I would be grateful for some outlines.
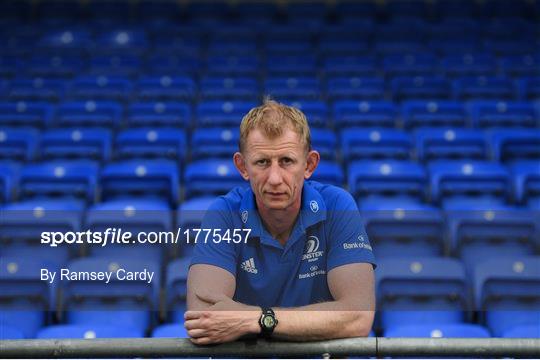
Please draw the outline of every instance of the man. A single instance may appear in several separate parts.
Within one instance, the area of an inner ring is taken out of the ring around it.
[[[188,276],[187,311],[185,315],[185,326],[193,343],[202,345],[232,341],[251,333],[279,339],[302,341],[350,337],[367,336],[371,328],[374,314],[374,298],[373,269],[375,261],[353,198],[345,190],[308,180],[316,169],[320,159],[319,153],[311,149],[309,128],[304,114],[295,108],[267,100],[264,104],[251,110],[243,119],[240,128],[240,151],[234,154],[234,164],[244,179],[249,180],[251,188],[237,188],[216,200],[206,214],[201,227],[223,232],[227,229],[250,229],[249,238],[239,244],[228,241],[199,242],[195,248]]]

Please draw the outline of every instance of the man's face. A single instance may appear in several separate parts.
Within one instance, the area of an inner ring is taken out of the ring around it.
[[[250,181],[252,189],[256,197],[258,206],[263,206],[269,210],[284,210],[292,206],[300,207],[302,189],[304,180],[310,177],[318,164],[319,156],[315,151],[306,152],[305,146],[301,141],[298,134],[288,128],[281,136],[270,140],[259,129],[254,129],[249,133],[243,154],[236,153],[234,157],[235,164],[244,178]]]

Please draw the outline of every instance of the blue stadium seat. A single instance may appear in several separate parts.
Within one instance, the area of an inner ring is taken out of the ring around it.
[[[358,200],[358,206],[368,235],[377,255],[382,258],[412,256],[435,256],[442,255],[446,247],[443,241],[443,217],[439,209],[429,205],[421,204],[414,200],[406,199],[372,198],[374,199]]]
[[[513,85],[510,79],[501,77],[493,77],[480,76],[476,77],[461,77],[453,81],[453,85],[454,97],[458,99],[462,99],[466,100],[471,99],[511,99],[515,97]]]
[[[125,130],[119,133],[116,139],[116,156],[120,158],[168,158],[172,160],[183,160],[186,154],[186,136],[184,131],[176,128],[142,128],[138,129],[131,129]]]
[[[475,54],[467,53],[462,55],[448,55],[442,59],[441,65],[448,75],[453,77],[466,76],[479,76],[483,75],[487,76],[496,73],[496,62],[494,57],[488,54]]]
[[[23,334],[25,338],[33,338],[40,327],[44,325],[47,319],[46,312],[52,310],[53,302],[51,302],[51,296],[53,288],[48,281],[42,281],[40,277],[42,269],[47,269],[50,271],[56,271],[50,264],[31,258],[24,258],[6,257],[4,256],[0,258],[0,299],[1,303],[0,308],[0,323],[4,326],[9,326],[18,330]]]
[[[238,127],[242,119],[253,107],[257,106],[257,103],[236,101],[204,101],[199,103],[196,109],[196,122],[197,126],[206,127]]]
[[[412,39],[413,35],[410,33],[406,34],[397,36],[404,38],[400,40],[389,38],[375,38],[373,49],[375,53],[382,57],[393,54],[414,53],[423,53],[427,52],[427,47],[421,42],[416,39]],[[379,28],[378,31],[382,31]],[[403,32],[403,29],[400,30]]]
[[[232,159],[207,159],[191,162],[186,166],[184,178],[185,190],[185,198],[192,198],[196,196],[201,196],[222,195],[226,193],[236,186],[249,186],[248,182],[244,181],[234,166]]]
[[[49,55],[45,54],[36,54],[29,61],[26,71],[27,74],[33,77],[52,77],[69,78],[78,74],[82,71],[85,66],[85,63],[82,57],[78,55],[63,55],[53,54]]]
[[[420,128],[415,131],[416,155],[419,161],[424,161],[461,159],[482,160],[487,159],[487,144],[483,132],[478,130],[465,129],[461,128]]]
[[[312,128],[310,130],[312,148],[320,153],[322,159],[331,160],[336,160],[337,154],[336,155],[337,141],[336,133],[328,129]]]
[[[40,49],[46,51],[48,50],[62,53],[66,53],[68,49],[74,52],[79,51],[89,47],[92,41],[90,32],[85,30],[81,30],[74,28],[75,29],[54,30],[45,32],[37,44]]]
[[[506,331],[515,327],[525,325],[540,326],[540,260],[539,256],[525,257],[510,257],[491,258],[476,266],[474,276],[475,304],[480,313],[482,320],[490,330],[494,336],[499,337]]]
[[[207,69],[208,73],[213,75],[238,76],[255,76],[259,70],[259,62],[254,56],[232,55],[221,55],[219,56],[213,56],[208,59],[207,64]]]
[[[9,126],[27,126],[39,128],[44,128],[50,126],[52,122],[53,106],[47,103],[39,102],[34,102],[20,101],[18,102],[4,102],[0,103],[0,124],[2,127]]]
[[[140,126],[144,127],[153,126],[180,127],[188,127],[191,122],[191,110],[188,104],[181,102],[134,102],[129,105],[127,119],[128,123],[131,127]]]
[[[511,170],[514,193],[514,199],[517,204],[532,204],[533,201],[540,200],[540,163],[536,160],[531,160],[529,161],[520,161],[513,164],[510,169]]]
[[[376,274],[378,308],[380,312],[380,321],[383,329],[417,323],[426,324],[453,324],[465,322],[465,312],[468,308],[468,295],[465,272],[460,262],[456,259],[432,257],[412,257],[410,258],[396,258],[380,260]]]
[[[374,100],[384,98],[385,94],[385,90],[384,79],[377,77],[332,77],[334,78],[329,78],[327,86],[327,95],[329,99],[333,101],[354,99],[356,100],[369,99]]]
[[[451,96],[451,87],[449,82],[445,78],[433,76],[424,76],[420,75],[415,77],[407,76],[400,76],[392,79],[390,85],[393,98],[399,101],[411,99],[449,99]]]
[[[540,323],[535,325],[528,325],[516,326],[506,331],[502,335],[502,337],[507,338],[540,338]]]
[[[185,328],[182,324],[172,323],[174,324],[167,324],[159,326],[154,329],[152,333],[152,337],[157,338],[170,338],[168,337],[176,338],[188,338],[187,330]]]
[[[26,68],[25,65],[27,65],[23,61],[20,56],[13,55],[9,55],[1,54],[0,57],[0,76],[5,77],[12,77],[20,72],[21,68]]]
[[[191,77],[183,76],[141,76],[136,85],[135,95],[138,99],[145,100],[161,101],[168,100],[172,101],[185,100],[189,100],[195,95],[195,85]],[[180,69],[176,71],[182,71]]]
[[[123,110],[121,105],[119,103],[111,101],[100,101],[88,100],[86,101],[64,102],[59,105],[56,112],[56,117],[58,125],[65,127],[74,126],[89,126],[114,128],[118,126],[122,119]]]
[[[384,337],[402,337],[425,338],[489,338],[491,336],[488,330],[482,326],[474,324],[446,324],[424,324],[406,325],[394,327],[385,330]]]
[[[88,73],[92,75],[134,77],[141,72],[141,61],[139,56],[122,54],[116,54],[96,56],[90,59],[90,66]]]
[[[39,132],[33,128],[19,128],[3,127],[0,131],[0,159],[4,159],[20,161],[29,161],[33,160],[36,154]]]
[[[447,236],[452,253],[462,258],[469,274],[473,267],[484,259],[507,255],[514,255],[518,256],[532,254],[538,245],[538,230],[535,221],[534,213],[525,209],[474,200],[469,201],[453,202],[445,207],[447,222]]]
[[[396,123],[396,110],[393,103],[384,101],[344,101],[336,101],[333,106],[334,122],[336,127],[340,129],[347,127],[357,126],[366,127],[394,127]]]
[[[11,202],[15,197],[18,191],[18,178],[20,169],[20,165],[17,163],[9,161],[0,161],[0,203]]]
[[[325,57],[350,56],[358,56],[367,53],[369,50],[369,43],[364,40],[356,39],[345,36],[341,37],[328,36],[323,32],[319,41],[318,48],[320,54]]]
[[[532,100],[540,98],[540,76],[537,77],[528,77],[522,78],[517,81],[518,90],[520,99],[527,100]]]
[[[522,127],[531,128],[536,127],[538,123],[538,119],[535,113],[535,109],[531,103],[524,102],[502,101],[472,101],[469,110],[473,126],[485,128],[496,127],[502,127],[506,128],[513,127]]]
[[[508,188],[509,182],[509,174],[506,168],[500,164],[483,161],[453,160],[440,160],[429,164],[428,168],[430,179],[430,195],[431,201],[435,203],[444,202],[451,198],[479,199],[486,198],[503,203],[510,198],[510,192]]]
[[[16,78],[11,82],[8,94],[9,100],[20,101],[51,101],[56,102],[64,97],[67,83],[65,80],[54,78],[48,78],[36,77],[34,78]]]
[[[172,232],[172,216],[169,205],[163,201],[137,198],[128,198],[103,202],[89,207],[85,221],[85,228],[105,232],[109,227],[131,232],[133,239],[144,231],[147,235],[141,234],[147,240],[150,232]],[[166,243],[152,243],[148,241],[144,243],[120,244],[113,244],[109,243],[105,246],[90,246],[89,251],[94,256],[104,257],[135,258],[151,260],[159,263],[164,255],[175,249],[176,245],[170,241]]]
[[[83,339],[106,338],[144,338],[144,332],[139,329],[127,327],[120,323],[115,325],[88,324],[72,325],[54,325],[43,328],[38,332],[36,338],[39,339]]]
[[[494,161],[505,162],[509,162],[519,160],[540,160],[540,129],[522,129],[500,128],[489,133],[489,137],[491,148],[491,157]]]
[[[525,55],[509,55],[499,58],[499,66],[502,70],[505,75],[510,77],[523,76],[540,76],[540,57],[527,54]]]
[[[136,54],[145,50],[148,46],[148,40],[146,34],[143,30],[120,29],[116,30],[110,31],[105,31],[97,36],[94,51],[103,52],[118,50],[128,53]]]
[[[410,135],[401,131],[390,129],[349,128],[341,132],[340,138],[342,155],[345,162],[360,159],[390,159],[405,160],[410,158],[412,145],[412,141]]]
[[[350,163],[348,172],[349,176],[349,190],[355,198],[363,198],[374,195],[381,196],[403,197],[416,199],[420,200],[424,199],[427,179],[425,170],[422,166],[414,162],[393,160],[381,160],[377,161],[361,160]]]
[[[59,283],[61,297],[60,314],[68,324],[75,324],[124,326],[136,331],[143,332],[148,329],[155,320],[155,315],[158,308],[160,283],[160,275],[159,266],[152,261],[121,257],[115,258],[94,258],[90,257],[71,261],[66,267],[71,272],[111,272],[110,282],[105,284],[104,280],[64,279]],[[143,278],[139,277],[126,282],[128,276],[134,276],[136,271],[140,275],[149,272],[153,273],[153,280],[149,283],[149,277]]]
[[[311,75],[317,73],[317,63],[316,58],[310,55],[305,56],[305,52],[303,55],[285,55],[281,54],[268,56],[265,67],[269,75],[274,76],[294,76]],[[291,47],[286,49],[290,51]]]
[[[21,199],[38,198],[42,197],[57,198],[68,197],[83,199],[91,203],[95,201],[96,193],[98,170],[98,163],[86,160],[68,161],[57,160],[49,162],[25,165],[21,170],[19,180],[19,190]]]
[[[69,98],[78,99],[91,99],[114,100],[121,101],[130,97],[133,86],[130,80],[124,77],[117,76],[96,75],[92,76],[79,76],[72,81],[69,90]]]
[[[191,138],[191,144],[190,148],[191,152],[191,158],[196,159],[212,158],[214,157],[231,159],[234,152],[238,151],[239,131],[238,127],[233,128],[218,128],[198,129],[194,129]]]
[[[437,57],[429,53],[407,53],[405,54],[394,54],[383,57],[382,62],[382,66],[384,73],[390,76],[395,76],[397,75],[408,76],[434,74],[438,71],[438,62]],[[393,34],[396,35],[400,34]]]
[[[3,321],[0,325],[0,340],[14,340],[23,339],[25,338],[23,332],[18,329],[18,328],[6,325],[5,326]]]
[[[207,210],[215,199],[215,197],[195,197],[197,198],[192,198],[185,201],[178,207],[176,214],[177,215],[176,222],[177,227],[180,228],[183,241],[180,247],[180,255],[183,257],[190,257],[191,253],[193,249],[194,239],[189,238],[189,235],[196,236],[194,232],[183,233],[187,230],[198,228],[200,228],[201,223]]]
[[[375,57],[365,56],[360,56],[343,55],[339,56],[327,56],[324,61],[323,68],[327,76],[366,76],[370,76],[377,71],[377,65]]]
[[[173,77],[167,74],[195,75],[200,69],[201,65],[197,57],[179,56],[178,52],[181,53],[185,52],[189,54],[200,52],[199,48],[201,44],[184,44],[183,38],[179,44],[173,39],[169,33],[164,36],[164,43],[161,45],[159,40],[155,40],[156,54],[148,57],[147,63],[148,69],[148,76],[141,77],[138,88],[138,93],[140,98],[151,98],[158,100],[163,98],[176,99],[174,95],[176,93],[185,99],[193,95],[194,88],[193,82],[174,81],[174,86],[172,81]],[[179,80],[185,77],[179,76]]]
[[[304,113],[312,130],[316,127],[319,128],[326,128],[331,126],[331,119],[329,111],[329,107],[327,106],[326,102],[314,100],[299,100],[301,99],[289,102],[286,101],[284,102],[299,109]]]
[[[108,161],[111,157],[112,141],[111,130],[102,128],[69,128],[49,130],[43,133],[40,140],[41,157],[44,159],[68,159],[83,158],[101,161]]]
[[[169,160],[155,159],[150,160],[144,159],[134,159],[120,162],[107,164],[103,169],[100,176],[100,181],[103,199],[107,200],[120,197],[141,196],[159,198],[174,204],[179,200],[179,189],[180,175],[178,167],[175,162]]]
[[[441,101],[431,100],[420,101],[410,100],[404,102],[402,106],[402,112],[403,124],[405,128],[430,127],[467,127],[467,118],[464,107],[460,102],[444,100]]]
[[[218,99],[257,100],[259,96],[259,87],[256,80],[248,77],[219,77],[206,77],[201,80],[200,90],[201,96],[205,99]]]
[[[339,163],[332,161],[326,160],[322,160],[318,165],[315,171],[312,175],[310,179],[316,181],[320,182],[324,184],[329,184],[341,187],[343,186],[345,178],[343,171]]]
[[[270,59],[267,63],[267,68],[270,72],[275,74],[284,72],[293,75],[293,69],[298,68],[298,59],[307,54],[308,64],[312,64],[315,66],[311,70],[316,70],[317,63],[316,61],[312,63],[311,57],[315,49],[311,40],[312,39],[295,38],[298,36],[302,37],[302,34],[296,35],[292,32],[284,34],[275,39],[266,39],[266,42],[262,45],[264,50],[268,55]],[[279,66],[273,62],[280,56],[288,57],[288,64],[284,66]]]
[[[168,264],[166,275],[167,276],[166,283],[166,292],[165,299],[166,297],[167,317],[168,321],[180,324],[184,324],[184,314],[187,309],[186,307],[187,287],[187,277],[189,268],[190,260],[189,258],[181,258],[176,260],[175,260]]]
[[[319,82],[316,78],[304,77],[296,77],[274,77],[267,79],[264,83],[264,93],[269,95],[277,99],[285,99],[289,100],[302,99],[316,99],[320,97],[321,91],[321,86]]]

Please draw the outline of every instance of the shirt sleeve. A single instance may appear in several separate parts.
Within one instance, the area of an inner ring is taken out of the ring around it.
[[[212,234],[215,228],[221,234],[233,227],[232,213],[229,209],[226,201],[222,198],[218,198],[212,204],[206,212],[201,223],[201,231],[194,249],[190,264],[190,266],[196,264],[207,264],[216,266],[228,271],[234,276],[236,276],[236,253],[234,244],[226,241],[214,242]],[[206,232],[210,228],[210,233],[205,242]]]
[[[371,263],[375,269],[376,261],[356,204],[351,195],[345,191],[341,191],[338,196],[334,205],[327,210],[327,215],[330,220],[327,227],[327,234],[329,241],[329,248],[327,260],[327,271],[339,266],[354,263]]]

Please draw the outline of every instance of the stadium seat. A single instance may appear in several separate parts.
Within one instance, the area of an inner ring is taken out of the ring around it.
[[[41,137],[39,146],[41,150],[41,157],[44,159],[88,159],[100,161],[108,161],[111,157],[112,141],[111,130],[103,128],[90,128],[82,127],[80,128],[66,128],[49,130],[44,132]]]
[[[18,329],[18,328],[10,326],[4,325],[3,321],[0,325],[0,340],[14,340],[23,339],[25,338],[23,332]]]
[[[124,77],[117,76],[97,75],[92,76],[79,76],[72,81],[69,90],[69,98],[75,99],[110,100],[122,101],[130,98],[131,93],[133,86],[130,80]]]
[[[389,76],[407,76],[422,75],[435,74],[439,69],[438,60],[435,55],[428,53],[408,53],[404,54],[393,54],[383,57],[382,62],[382,68],[385,74]],[[434,93],[434,97],[437,98],[437,97]],[[400,34],[393,34],[396,35]]]
[[[350,56],[358,56],[369,51],[369,43],[363,40],[351,38],[346,36],[340,37],[328,36],[323,32],[319,41],[318,48],[320,54],[326,58],[331,57],[333,58],[343,56],[341,57]]]
[[[176,204],[179,199],[179,193],[180,173],[178,167],[174,161],[159,159],[133,159],[120,162],[107,164],[102,170],[100,177],[100,182],[102,193],[102,198],[106,200],[123,197],[136,196],[142,196],[166,200],[172,204]]]
[[[310,130],[311,138],[311,142],[312,148],[320,153],[322,159],[330,160],[335,161],[337,156],[336,152],[337,144],[337,138],[334,132],[328,129],[312,128]]]
[[[229,101],[204,101],[199,103],[196,109],[196,119],[197,117],[196,125],[203,127],[238,127],[243,117],[247,114],[249,110],[257,105],[257,104],[251,102]]]
[[[144,337],[144,333],[139,329],[127,327],[120,323],[112,326],[111,325],[91,324],[69,325],[54,325],[43,328],[38,332],[36,338],[39,339],[83,339],[106,338],[140,338]]]
[[[284,102],[301,110],[305,115],[307,120],[313,134],[317,131],[315,128],[326,128],[331,127],[332,123],[330,115],[330,111],[328,106],[326,102],[314,100],[301,100],[289,101]]]
[[[21,199],[40,198],[44,197],[55,198],[69,197],[83,199],[90,203],[94,202],[96,198],[96,193],[98,170],[98,163],[86,160],[66,161],[57,160],[49,162],[25,165],[21,170],[19,180],[19,190]]]
[[[380,260],[376,273],[378,310],[380,310],[380,321],[383,329],[416,323],[427,324],[453,324],[465,322],[465,312],[468,308],[468,300],[466,279],[464,270],[459,260],[448,258],[412,257],[410,258],[396,258]]]
[[[536,77],[528,77],[522,78],[517,81],[518,90],[520,99],[525,100],[532,100],[540,98],[540,76]]]
[[[426,180],[427,182],[426,173],[423,167],[416,163],[407,161],[387,160],[372,161],[366,160],[361,160],[350,163],[348,173],[349,177],[348,181],[350,193],[357,199],[375,195],[380,196],[405,197],[419,200],[423,200],[425,196]]]
[[[154,329],[152,333],[152,337],[157,338],[170,338],[168,337],[176,338],[188,338],[187,330],[185,328],[182,324],[172,323],[174,324],[167,324],[159,326]]]
[[[529,103],[506,101],[475,101],[471,102],[469,112],[474,127],[489,128],[509,128],[513,127],[526,128],[532,128],[536,127],[538,122],[533,105]]]
[[[269,76],[294,76],[311,75],[317,73],[317,62],[315,57],[310,55],[305,56],[305,53],[301,53],[297,55],[289,55],[277,54],[268,56],[266,63],[266,70]],[[277,42],[274,46],[270,46],[269,51],[273,50],[278,52],[281,51],[290,51],[296,47],[296,51],[301,51],[300,48],[305,47],[306,49],[307,43],[301,44],[296,43],[288,47],[280,49],[281,45]]]
[[[488,149],[483,131],[460,128],[421,128],[416,130],[414,134],[416,145],[416,156],[419,161],[426,162],[437,160],[454,160],[458,159],[481,160],[486,160]]]
[[[184,101],[192,97],[194,90],[194,83],[188,79],[184,82],[182,77],[173,83],[171,75],[179,73],[183,75],[194,75],[200,70],[201,65],[197,57],[192,55],[200,52],[200,41],[193,39],[196,43],[186,43],[183,38],[179,39],[175,38],[172,34],[166,33],[161,40],[156,38],[154,45],[156,49],[156,54],[148,57],[147,62],[148,70],[148,76],[142,77],[139,82],[138,90],[139,98],[145,98],[156,100],[168,99],[173,100],[180,96]],[[191,54],[191,56],[178,56],[183,53]]]
[[[529,161],[520,161],[512,164],[511,169],[512,178],[514,189],[514,199],[517,204],[529,204],[536,200],[540,200],[540,163],[536,160],[531,160]]]
[[[249,184],[241,177],[230,158],[228,159],[210,159],[200,160],[189,163],[186,167],[184,175],[185,193],[185,198],[187,199],[199,196],[204,196],[221,195],[225,194],[235,186],[248,186]]]
[[[43,269],[47,269],[50,271],[56,271],[50,264],[33,258],[22,258],[6,257],[0,257],[0,298],[1,302],[0,309],[0,323],[4,326],[12,327],[18,330],[23,334],[25,338],[33,338],[40,327],[46,323],[47,319],[46,311],[52,310],[53,303],[51,297],[54,287],[47,281],[42,281],[40,275]]]
[[[192,79],[186,76],[172,76],[164,75],[162,76],[144,76],[140,77],[136,85],[135,96],[142,101],[168,101],[191,100],[195,93],[195,85]],[[175,71],[181,71],[181,69]]]
[[[535,325],[527,325],[517,326],[510,329],[506,331],[502,334],[502,337],[507,338],[540,338],[540,323]]]
[[[345,176],[341,167],[337,162],[326,160],[321,160],[310,179],[316,181],[326,184],[334,185],[342,188],[345,178]]]
[[[209,99],[207,100],[217,99],[240,100],[258,100],[259,94],[260,93],[259,86],[256,80],[248,77],[221,77],[216,76],[212,77],[206,77],[201,80],[200,92],[203,99]]]
[[[458,99],[466,100],[475,99],[511,99],[515,97],[514,94],[513,85],[510,79],[501,77],[493,77],[479,76],[477,77],[464,77],[456,79],[453,83],[454,97]]]
[[[185,233],[186,230],[200,228],[203,218],[211,204],[215,199],[215,197],[195,197],[182,202],[176,213],[176,224],[180,231],[183,241],[180,245],[179,251],[181,256],[186,258],[190,256],[193,249],[194,239],[189,236],[196,236],[196,233],[191,231]]]
[[[165,255],[174,250],[177,246],[171,239],[167,242],[155,243],[150,243],[149,232],[172,232],[172,216],[169,205],[163,201],[137,198],[128,198],[103,202],[92,206],[88,209],[84,224],[87,229],[104,232],[108,229],[119,229],[124,232],[132,232],[132,240],[139,236],[149,240],[141,243],[137,242],[129,244],[116,244],[109,243],[105,246],[89,246],[88,249],[91,255],[102,257],[135,258],[151,260],[159,263]]]
[[[467,118],[464,107],[460,102],[444,100],[438,101],[433,100],[425,101],[417,101],[412,100],[403,102],[402,109],[403,126],[408,129],[422,127],[467,127]]]
[[[190,260],[189,258],[180,258],[169,263],[167,267],[166,292],[165,299],[166,297],[167,317],[168,321],[183,325],[184,321],[184,314],[187,309],[186,307],[187,287],[187,277],[189,268]]]
[[[16,78],[11,83],[9,89],[6,93],[9,99],[15,101],[47,101],[56,102],[64,97],[67,83],[64,79],[35,77],[33,78]]]
[[[444,220],[439,209],[432,206],[418,203],[416,200],[406,199],[373,198],[364,200],[360,198],[358,205],[366,231],[378,257],[385,258],[391,257],[424,256],[438,256],[443,254],[447,247],[443,241]]]
[[[487,203],[473,199],[468,201],[455,201],[446,205],[445,210],[449,243],[452,253],[462,258],[468,272],[471,273],[472,267],[486,259],[498,256],[509,255],[526,255],[534,253],[535,249],[538,245],[538,231],[535,221],[534,213],[525,209],[492,203]]]
[[[0,131],[0,159],[5,159],[19,161],[30,161],[35,158],[38,142],[39,132],[33,128],[19,128],[3,127]]]
[[[384,337],[394,337],[433,338],[487,338],[491,337],[489,331],[485,328],[479,325],[473,324],[421,324],[407,325],[388,328],[384,333]]]
[[[491,156],[492,160],[500,162],[509,162],[519,160],[528,160],[540,159],[540,129],[518,129],[500,128],[489,133],[489,137],[491,148]]]
[[[119,50],[127,53],[136,54],[141,52],[148,47],[148,40],[146,34],[143,30],[118,29],[111,31],[104,31],[100,34],[97,35],[94,51],[97,51],[105,53]]]
[[[335,77],[329,78],[327,86],[327,96],[331,101],[356,100],[361,100],[365,99],[374,100],[384,98],[385,94],[385,88],[384,79],[377,77]]]
[[[347,127],[352,127],[356,126],[363,127],[394,127],[396,123],[396,110],[394,107],[393,103],[384,101],[344,101],[336,101],[333,107],[334,123],[337,128],[341,129]]]
[[[100,101],[89,100],[85,101],[67,102],[59,104],[56,113],[56,119],[59,126],[66,127],[78,127],[82,126],[103,127],[115,128],[120,125],[122,119],[123,111],[122,107],[119,103],[111,101]]]
[[[489,259],[476,266],[474,276],[475,304],[480,313],[482,320],[490,330],[495,337],[503,336],[504,332],[517,326],[528,325],[538,326],[540,322],[540,293],[539,289],[540,283],[540,257],[506,257],[502,257]]]
[[[191,137],[191,144],[190,148],[191,152],[191,157],[194,159],[212,158],[213,157],[230,159],[235,152],[238,151],[239,129],[237,128],[219,128],[197,129],[194,130]]]
[[[343,159],[347,163],[353,160],[364,159],[388,159],[405,160],[410,158],[412,143],[410,135],[401,131],[391,129],[347,128],[341,132],[341,148]]]
[[[471,76],[488,76],[496,72],[496,62],[494,57],[488,54],[476,54],[466,53],[461,55],[454,54],[445,56],[441,62],[442,67],[450,77]]]
[[[21,101],[17,102],[4,102],[0,103],[0,124],[3,127],[10,126],[23,127],[21,126],[40,128],[44,128],[50,126],[52,122],[53,106],[47,103],[41,102],[34,102]]]
[[[338,77],[347,76],[370,76],[377,71],[377,66],[375,57],[365,56],[361,56],[341,55],[339,56],[327,56],[324,61],[323,68],[327,76]]]
[[[321,86],[319,82],[316,78],[304,77],[273,77],[268,79],[264,83],[264,93],[269,95],[277,99],[285,99],[289,100],[304,99],[316,99],[320,97],[321,91]]]
[[[440,160],[429,164],[428,169],[430,180],[430,198],[433,203],[444,202],[449,199],[463,198],[474,199],[488,198],[503,203],[510,199],[509,182],[509,174],[507,169],[500,164],[485,161],[449,160],[446,161]]]
[[[134,102],[129,105],[127,119],[127,121],[130,127],[147,127],[151,126],[174,127],[188,127],[191,123],[191,110],[188,104],[180,102],[146,102],[142,103]]]
[[[42,53],[44,54],[37,54],[31,57],[26,70],[28,75],[35,77],[48,77],[69,78],[78,74],[83,70],[85,63],[79,55],[69,55],[49,54]]]
[[[247,77],[256,75],[259,69],[259,62],[255,57],[246,55],[219,55],[209,57],[207,64],[207,68],[208,74],[214,75],[231,76],[243,76]],[[249,51],[249,46],[247,49],[245,44],[238,44],[244,51]],[[231,46],[230,50],[233,50]]]
[[[124,326],[135,331],[143,332],[149,328],[155,320],[155,316],[158,305],[160,282],[160,275],[159,266],[151,261],[123,257],[115,258],[88,258],[73,260],[66,267],[71,273],[86,272],[107,272],[111,274],[109,284],[102,280],[92,280],[76,278],[63,279],[59,284],[60,302],[59,313],[68,324],[84,325],[101,325]],[[152,280],[150,283],[148,273],[153,273]],[[133,276],[129,281],[127,276]],[[139,273],[137,278],[135,272]]]
[[[186,154],[187,145],[185,131],[173,128],[140,128],[138,129],[131,129],[125,130],[119,133],[116,139],[116,156],[119,158],[168,158],[172,160],[182,161]]]
[[[2,161],[0,164],[0,203],[10,202],[16,197],[18,190],[18,178],[20,170],[20,164],[14,162],[8,161]]]
[[[391,81],[390,85],[392,93],[394,99],[398,101],[414,99],[451,99],[451,88],[450,84],[445,78],[419,75],[413,77],[409,76],[405,77],[405,76],[394,77]]]
[[[512,77],[523,76],[529,76],[531,77],[540,75],[540,57],[527,54],[523,55],[507,55],[499,58],[499,66],[502,70],[506,76]]]
[[[46,32],[39,40],[37,45],[41,50],[54,52],[67,53],[75,53],[88,47],[91,45],[91,34],[89,31],[73,29],[66,29],[62,30],[54,30]],[[46,5],[52,5],[51,3]]]

